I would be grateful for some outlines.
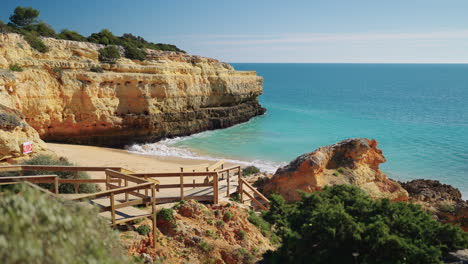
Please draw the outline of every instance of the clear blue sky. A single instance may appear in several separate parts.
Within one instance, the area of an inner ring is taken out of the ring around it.
[[[189,53],[212,57],[229,62],[361,62],[468,63],[468,0],[333,0],[309,1],[243,0],[166,0],[76,0],[2,0],[0,18],[6,22],[16,5],[31,6],[41,11],[40,18],[59,30],[65,28],[73,29],[85,35],[107,28],[117,35],[128,32],[142,36],[151,41],[175,44]]]

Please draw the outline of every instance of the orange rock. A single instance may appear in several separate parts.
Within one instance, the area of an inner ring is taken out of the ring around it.
[[[408,193],[396,182],[390,179],[379,170],[379,165],[386,161],[381,150],[377,148],[377,141],[364,138],[348,139],[332,145],[320,148],[311,153],[303,154],[286,166],[279,169],[271,179],[265,183],[262,189],[266,193],[277,193],[282,195],[285,199],[290,201],[299,200],[300,196],[298,190],[309,192],[317,191],[327,185],[348,184],[356,185],[365,191],[373,198],[387,198],[398,201],[408,201]]]

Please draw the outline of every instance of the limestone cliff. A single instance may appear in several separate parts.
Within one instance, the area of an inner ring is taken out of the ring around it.
[[[277,193],[282,195],[288,200],[298,200],[300,197],[297,190],[301,190],[307,192],[313,192],[319,190],[327,185],[348,184],[356,185],[365,191],[373,198],[388,198],[392,200],[404,201],[408,200],[408,193],[397,183],[387,178],[379,169],[379,164],[386,161],[381,150],[377,148],[377,141],[363,138],[357,139],[348,139],[332,145],[320,148],[311,153],[301,155],[289,164],[277,170],[273,177],[264,184],[263,188],[263,192],[268,193]]]
[[[181,136],[212,129],[223,128],[246,121],[265,112],[256,99],[262,92],[263,79],[254,72],[243,72],[234,70],[231,66],[213,59],[179,53],[148,50],[148,59],[143,62],[124,59],[119,59],[116,64],[103,64],[98,62],[98,49],[103,46],[96,44],[45,38],[44,42],[51,50],[45,54],[34,50],[18,34],[0,34],[0,67],[5,69],[16,62],[24,68],[24,72],[11,72],[0,76],[0,103],[18,110],[24,114],[28,123],[38,131],[41,138],[47,141],[53,141],[121,147],[127,143],[155,141],[165,137]]]
[[[24,157],[22,150],[22,144],[25,142],[33,142],[33,147],[34,153],[39,153],[46,150],[45,144],[39,137],[38,133],[24,121],[24,116],[16,110],[10,109],[0,104],[0,162],[10,161],[13,159]]]

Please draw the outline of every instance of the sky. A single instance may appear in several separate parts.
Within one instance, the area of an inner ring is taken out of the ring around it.
[[[468,1],[462,0],[292,0],[285,1],[268,0],[166,0],[79,0],[74,1],[54,0],[1,0],[0,19],[6,22],[16,6],[31,6],[41,11],[40,19],[45,21],[58,31],[65,28],[75,30],[86,36],[107,27],[116,35],[127,33],[139,35],[152,42],[174,44],[192,54],[216,58],[226,62],[243,62],[334,63],[338,62],[351,63],[468,63]]]

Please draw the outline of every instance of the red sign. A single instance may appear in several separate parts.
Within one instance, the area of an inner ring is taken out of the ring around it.
[[[26,142],[24,143],[23,144],[23,154],[25,154],[32,153],[33,151],[33,142]]]

